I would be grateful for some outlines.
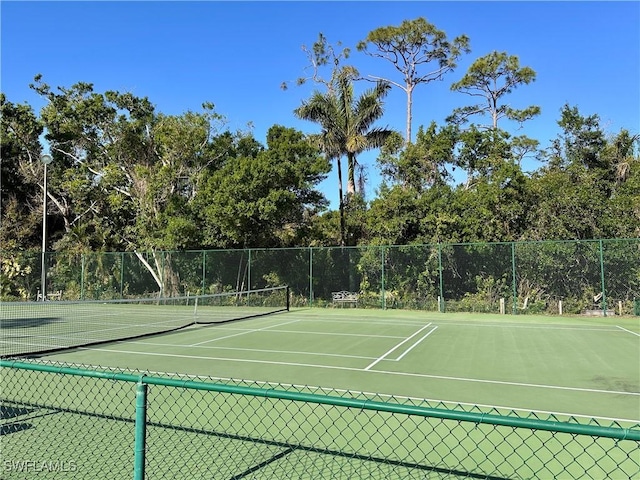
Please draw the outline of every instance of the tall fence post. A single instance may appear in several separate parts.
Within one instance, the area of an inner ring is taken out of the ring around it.
[[[381,306],[383,310],[386,309],[386,303],[385,282],[385,272],[384,268],[385,262],[385,247],[381,245]]]
[[[134,480],[144,480],[145,476],[145,462],[146,440],[146,421],[147,399],[147,386],[143,381],[143,377],[142,376],[137,384],[136,395],[135,435],[135,443],[134,447],[135,451],[134,464]]]
[[[161,257],[160,278],[161,282],[160,289],[160,298],[163,298],[165,295],[165,288],[166,284],[165,273],[165,260],[167,252],[163,250],[161,251],[160,252]]]
[[[314,297],[313,290],[313,247],[309,247],[309,306],[313,306]]]
[[[85,268],[85,255],[83,252],[81,255],[81,271],[80,292],[80,300],[84,300],[84,288]]]
[[[438,243],[438,258],[439,280],[439,289],[440,293],[438,305],[439,310],[442,314],[445,310],[444,304],[443,283],[442,257],[442,250],[441,243]]]
[[[515,246],[515,242],[511,242],[512,277],[513,299],[513,314],[516,315],[517,313],[517,295],[516,272],[516,267]]]
[[[202,284],[201,293],[205,295],[206,289],[206,250],[202,250]]]
[[[606,318],[607,314],[607,299],[606,295],[605,274],[604,266],[603,245],[603,241],[601,238],[599,241],[600,271],[601,275],[602,309],[603,307],[603,314]]]
[[[252,289],[251,280],[251,270],[252,256],[251,254],[252,250],[248,248],[247,272],[247,290],[251,290]],[[248,294],[247,297],[248,299]]]
[[[121,252],[121,262],[120,283],[120,297],[124,299],[124,281],[125,261],[125,252]]]

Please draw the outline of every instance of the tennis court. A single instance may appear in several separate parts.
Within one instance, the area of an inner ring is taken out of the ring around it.
[[[138,442],[138,392],[132,386],[142,375],[155,378],[146,410],[146,456],[147,478],[561,478],[608,478],[639,473],[638,442],[543,430],[556,421],[593,429],[609,425],[635,432],[640,421],[640,326],[638,319],[518,316],[345,308],[282,309],[282,299],[273,301],[281,292],[268,291],[252,302],[228,297],[214,305],[183,298],[168,305],[161,302],[53,302],[4,308],[2,352],[33,350],[50,365],[4,370],[3,430],[5,453],[12,463],[4,468],[7,478],[20,478],[25,468],[39,469],[32,455],[51,460],[60,478],[125,478],[135,471],[132,438]],[[411,408],[422,406],[450,411],[443,416],[421,419]],[[530,424],[519,430],[509,426],[510,418],[547,423],[541,430]],[[204,383],[192,387],[191,382],[208,382],[217,393],[198,390]],[[59,371],[60,365],[71,365],[70,373]],[[476,415],[459,422],[456,415]],[[83,345],[53,353],[51,349]],[[146,336],[108,342],[112,338]],[[129,371],[128,380],[116,376]],[[90,369],[81,376],[77,368]]]
[[[613,318],[545,317],[474,314],[448,314],[404,311],[327,308],[323,309],[295,309],[289,312],[216,325],[196,325],[168,334],[83,348],[46,357],[52,360],[84,364],[132,368],[154,372],[171,372],[298,385],[307,385],[483,406],[637,422],[640,418],[640,327],[637,319]],[[135,329],[136,315],[128,319]],[[169,308],[168,318],[176,318]]]

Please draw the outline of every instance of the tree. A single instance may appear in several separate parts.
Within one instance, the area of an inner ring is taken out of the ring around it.
[[[39,136],[42,132],[42,126],[29,105],[17,105],[7,100],[5,95],[0,93],[0,243],[3,250],[21,250],[36,245],[40,239],[36,227],[41,220],[42,212],[43,167],[39,159],[41,151]]]
[[[220,168],[211,171],[195,198],[194,207],[198,214],[198,223],[203,230],[203,246],[218,248],[281,247],[294,245],[306,229],[310,228],[310,220],[316,212],[326,207],[326,199],[315,188],[330,169],[329,163],[301,132],[280,126],[272,126],[267,135],[267,148],[253,156],[240,156],[228,159]]]
[[[609,212],[601,218],[605,225],[605,230],[609,237],[624,238],[640,237],[640,194],[640,154],[638,153],[639,135],[630,135],[628,131],[622,130],[610,140],[609,144],[614,157],[615,180],[616,184],[612,195],[607,205]]]
[[[348,168],[347,195],[356,195],[355,171],[357,167],[357,156],[364,151],[381,147],[393,132],[389,129],[371,126],[383,115],[383,99],[387,94],[390,87],[387,82],[378,82],[375,87],[366,91],[356,99],[354,94],[352,73],[344,70],[337,78],[335,92],[321,93],[317,91],[293,113],[300,118],[318,123],[322,129],[321,134],[315,137],[328,159],[336,159],[338,166],[339,183],[341,189],[341,169],[339,164],[341,156],[346,156]],[[344,245],[344,217],[342,213],[341,222],[341,237]],[[340,209],[343,213],[344,206],[342,194],[340,191]]]
[[[357,156],[364,151],[381,147],[394,130],[372,126],[384,113],[382,101],[387,94],[390,87],[386,82],[378,82],[375,87],[366,91],[355,100],[352,79],[348,73],[340,77],[336,94],[323,95],[316,91],[309,101],[305,102],[294,112],[299,118],[319,123],[323,129],[322,140],[328,150],[346,156],[348,168],[347,193],[352,195],[356,193],[355,173],[357,165]]]
[[[608,143],[608,151],[612,158],[612,165],[615,170],[615,176],[616,184],[620,185],[626,182],[631,177],[633,168],[638,168],[640,158],[636,150],[638,144],[640,144],[640,134],[631,135],[628,130],[623,129],[612,139]]]
[[[495,242],[514,241],[522,239],[527,229],[528,214],[532,208],[529,181],[515,162],[504,161],[496,163],[481,176],[475,179],[472,189],[462,185],[457,187],[449,210],[455,218],[461,219],[454,229],[459,237],[457,241],[466,242]]]
[[[148,99],[136,97],[129,93],[108,91],[103,94],[95,92],[91,84],[82,82],[54,91],[37,76],[32,88],[49,101],[40,114],[47,131],[46,137],[54,157],[51,179],[50,199],[64,221],[65,235],[61,247],[87,249],[133,250],[151,274],[163,294],[175,293],[179,285],[162,250],[196,246],[198,230],[192,221],[189,205],[195,194],[201,173],[218,158],[211,146],[212,136],[220,116],[213,112],[213,105],[205,103],[203,113],[188,113],[174,117],[158,115]],[[142,255],[141,251],[151,252],[151,258]]]
[[[476,179],[490,176],[491,172],[500,167],[503,163],[511,161],[511,146],[509,142],[510,135],[502,129],[483,130],[472,124],[469,128],[459,133],[455,157],[455,165],[465,170],[467,174],[466,188],[470,188]]]
[[[304,69],[305,75],[297,78],[295,83],[299,86],[303,85],[310,81],[318,85],[323,85],[329,93],[333,93],[335,88],[338,76],[347,72],[357,77],[358,73],[354,66],[341,65],[343,61],[349,58],[350,54],[350,48],[344,48],[340,51],[336,53],[336,47],[342,47],[341,42],[337,42],[335,46],[328,43],[327,39],[321,31],[317,40],[310,49],[305,45],[302,46],[302,50],[305,54],[309,63]],[[327,67],[331,68],[328,78],[321,71]],[[288,90],[288,84],[284,81],[281,85],[282,90]]]
[[[563,105],[558,123],[562,131],[541,157],[548,162],[533,175],[532,190],[535,199],[530,215],[528,235],[534,239],[587,239],[626,236],[637,230],[638,221],[637,208],[637,190],[633,189],[637,182],[638,157],[634,152],[634,137],[624,130],[608,139],[600,124],[599,115],[582,116],[577,107]]]
[[[446,165],[454,162],[454,150],[458,137],[457,127],[450,125],[438,128],[435,122],[432,122],[426,130],[421,126],[418,131],[415,143],[409,144],[403,149],[399,149],[402,139],[395,138],[395,143],[388,142],[382,150],[378,160],[383,176],[387,179],[405,186],[409,186],[420,192],[432,186],[444,183],[452,178]]]
[[[503,97],[511,92],[520,85],[532,83],[537,75],[530,67],[520,67],[518,56],[509,55],[505,52],[495,51],[474,61],[462,79],[452,85],[450,90],[461,92],[471,96],[483,98],[484,102],[473,105],[455,109],[453,114],[448,120],[458,123],[463,123],[472,115],[488,113],[491,117],[491,128],[498,129],[498,120],[505,117],[522,123],[540,113],[540,107],[532,106],[519,110],[511,108],[508,104],[501,104]]]
[[[606,136],[600,124],[599,116],[595,114],[586,117],[581,114],[576,106],[571,107],[566,103],[561,110],[561,117],[558,124],[562,130],[561,134],[553,140],[551,148],[547,153],[551,167],[564,168],[571,164],[578,164],[590,169],[605,167],[604,150],[606,143]]]
[[[527,229],[526,238],[533,240],[566,240],[571,239],[582,240],[600,238],[602,233],[599,224],[599,219],[606,215],[603,197],[593,176],[589,174],[583,166],[574,165],[566,170],[555,169],[538,171],[533,176],[531,182],[532,207],[528,213]]]
[[[329,43],[324,35],[320,32],[317,40],[310,49],[305,45],[301,48],[307,57],[309,63],[305,69],[306,75],[299,77],[296,81],[296,85],[303,85],[310,80],[317,85],[323,85],[327,99],[335,98],[336,90],[340,76],[350,74],[356,76],[357,72],[354,67],[341,65],[342,61],[347,59],[350,54],[350,49],[346,48],[337,53],[335,47]],[[310,135],[309,139],[325,154],[329,162],[336,161],[338,184],[339,208],[339,226],[340,244],[345,245],[345,218],[344,205],[343,182],[341,153],[335,140],[331,138],[328,131],[324,130],[320,134]],[[337,109],[336,105],[330,107],[329,102],[320,102],[323,93],[316,92],[312,95],[317,98],[317,106],[326,108],[328,110]],[[327,67],[331,68],[329,76],[325,76],[321,71]],[[288,87],[287,83],[283,82],[281,86],[285,91]],[[337,42],[336,48],[341,46],[341,42]]]
[[[398,26],[390,26],[378,28],[370,32],[364,40],[358,43],[357,49],[371,56],[388,60],[402,74],[404,83],[395,82],[381,77],[370,75],[369,77],[378,81],[383,80],[403,90],[407,95],[406,143],[412,143],[411,129],[412,119],[413,93],[416,86],[422,83],[428,83],[441,79],[443,75],[453,70],[460,55],[469,52],[469,38],[465,35],[458,36],[451,43],[444,32],[438,29],[424,18],[420,17],[414,20],[405,20]],[[425,74],[417,71],[422,65],[435,63],[435,68]],[[374,46],[376,50],[369,50],[370,46]]]

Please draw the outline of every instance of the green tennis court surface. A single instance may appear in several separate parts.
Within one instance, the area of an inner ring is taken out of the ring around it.
[[[471,314],[448,314],[408,311],[345,309],[301,309],[285,313],[213,326],[194,326],[169,334],[84,348],[45,357],[51,360],[83,364],[138,369],[151,372],[178,372],[187,374],[312,386],[385,394],[511,410],[515,409],[636,422],[640,420],[640,321],[636,318],[610,318],[547,317]]]

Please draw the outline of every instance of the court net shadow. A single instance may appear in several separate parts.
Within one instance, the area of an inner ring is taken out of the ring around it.
[[[0,330],[5,330],[23,328],[32,328],[41,327],[62,322],[64,322],[64,319],[60,317],[24,317],[20,318],[3,319],[0,323]]]

